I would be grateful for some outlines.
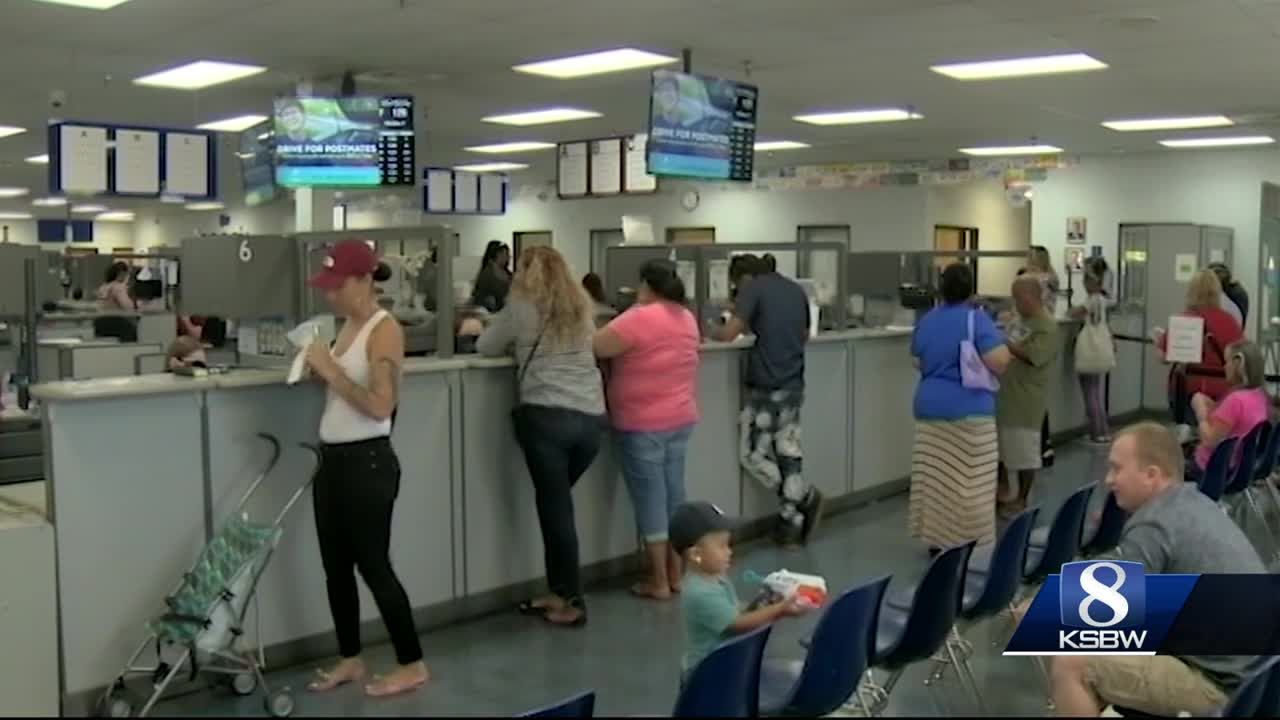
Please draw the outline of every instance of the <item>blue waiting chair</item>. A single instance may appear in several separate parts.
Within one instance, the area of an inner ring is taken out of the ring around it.
[[[761,674],[759,707],[762,716],[818,717],[830,714],[855,695],[874,652],[875,631],[885,590],[890,580],[888,575],[845,592],[831,603],[820,619],[809,642],[809,648],[804,661],[765,661]]]
[[[1222,491],[1222,500],[1224,501],[1243,494],[1253,483],[1256,467],[1259,448],[1267,442],[1270,429],[1269,423],[1263,422],[1251,429],[1239,442],[1239,459],[1234,468],[1228,472],[1228,479]]]
[[[906,667],[916,662],[929,659],[944,649],[948,653],[951,663],[961,668],[954,649],[948,641],[960,612],[967,565],[976,542],[970,542],[943,550],[935,557],[916,589],[909,608],[905,610],[888,603],[883,604],[878,622],[872,667],[887,670],[891,674],[883,688],[871,682],[871,688],[877,696],[877,705],[886,703]],[[962,682],[973,679],[962,677]]]
[[[1217,503],[1221,498],[1226,485],[1230,467],[1230,462],[1236,446],[1238,442],[1238,438],[1225,438],[1213,450],[1204,472],[1199,481],[1199,487],[1202,493]]]
[[[692,670],[680,692],[673,711],[673,718],[727,717],[748,718],[758,717],[760,672],[764,650],[772,627],[767,625],[756,630],[726,641],[717,647]]]
[[[1043,540],[1039,537],[1039,533],[1033,533],[1028,549],[1024,580],[1029,584],[1040,583],[1051,574],[1058,573],[1062,565],[1075,559],[1080,552],[1084,523],[1089,502],[1095,486],[1091,484],[1080,488],[1067,498],[1059,509]]]
[[[1092,557],[1111,550],[1118,545],[1128,518],[1128,513],[1119,507],[1114,493],[1108,493],[1098,522],[1089,539],[1083,543],[1080,554],[1086,557]]]
[[[596,695],[594,691],[588,691],[566,699],[558,703],[524,713],[516,717],[522,718],[593,718]]]
[[[1270,477],[1275,470],[1280,449],[1280,432],[1276,432],[1280,427],[1266,423],[1267,429],[1263,431],[1263,436],[1260,438],[1258,460],[1255,467],[1254,480],[1261,481]]]

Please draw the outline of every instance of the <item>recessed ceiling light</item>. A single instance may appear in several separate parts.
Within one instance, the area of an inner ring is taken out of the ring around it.
[[[40,155],[32,156],[25,159],[25,163],[42,165],[50,163],[50,159],[48,154],[42,154]]]
[[[1106,121],[1101,124],[1108,129],[1124,132],[1183,129],[1192,129],[1230,126],[1234,124],[1230,118],[1222,115],[1119,120]]]
[[[12,187],[0,187],[0,198],[12,198],[21,197],[29,194],[29,190],[26,188]]]
[[[467,164],[454,166],[455,170],[470,172],[492,172],[513,171],[526,169],[530,166],[526,164],[510,162],[494,162],[490,163],[483,163]]]
[[[962,148],[958,151],[973,156],[1003,156],[1026,155],[1038,155],[1062,153],[1064,149],[1050,145],[1023,145],[1021,146],[997,146]]]
[[[33,217],[30,213],[20,212],[0,212],[0,220],[31,220]]]
[[[1080,53],[1063,54],[988,61],[959,63],[932,66],[930,70],[958,80],[978,80],[1043,75],[1097,70],[1106,69],[1108,65],[1086,54]]]
[[[59,197],[46,197],[42,198],[38,198],[32,201],[32,205],[38,207],[60,207],[64,206],[68,203],[67,199]]]
[[[264,72],[266,67],[216,61],[201,60],[134,79],[132,83],[145,86],[192,90],[200,89],[244,78]]]
[[[0,125],[0,138],[8,137],[20,134],[26,132],[25,128],[18,127],[14,126]]]
[[[39,2],[66,5],[83,8],[101,10],[107,10],[128,2],[130,0],[36,0]]]
[[[600,112],[563,107],[545,109],[516,113],[489,116],[482,119],[485,122],[518,126],[529,126],[603,117]]]
[[[874,109],[868,110],[843,111],[798,115],[792,118],[799,122],[822,126],[890,122],[920,119],[922,115],[904,109]]]
[[[197,126],[197,129],[225,132],[241,132],[268,120],[267,116],[261,115],[249,114],[205,123]]]
[[[96,215],[94,219],[97,221],[118,222],[130,222],[135,220],[135,213],[128,211],[108,211]]]
[[[809,144],[801,142],[784,140],[778,141],[766,141],[756,142],[753,149],[758,152],[810,148]]]
[[[226,208],[223,203],[215,201],[203,201],[199,202],[193,202],[185,204],[185,209],[193,211],[203,211],[220,210]]]
[[[73,205],[70,212],[83,214],[98,213],[103,213],[109,211],[106,206],[94,204]]]
[[[514,71],[562,79],[572,78],[658,66],[676,62],[678,58],[658,54],[632,48],[622,48],[611,50],[570,56],[513,66]]]
[[[1199,138],[1189,139],[1173,139],[1160,141],[1161,145],[1171,148],[1201,148],[1258,145],[1270,144],[1275,142],[1274,138],[1267,136],[1237,136],[1235,137]]]
[[[553,143],[526,141],[513,142],[465,147],[466,151],[471,152],[491,154],[516,153],[552,149],[557,146]]]

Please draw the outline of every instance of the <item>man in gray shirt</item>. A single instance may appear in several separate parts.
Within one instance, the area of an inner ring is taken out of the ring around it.
[[[1127,429],[1118,436],[1111,447],[1106,482],[1120,507],[1132,513],[1117,548],[1103,558],[1142,562],[1148,574],[1266,574],[1265,567],[1247,537],[1216,503],[1201,493],[1195,484],[1183,481],[1184,458],[1173,432],[1156,423],[1144,422]],[[1256,658],[1252,656],[1056,656],[1052,663],[1053,696],[1059,716],[1097,716],[1108,703],[1159,716],[1174,716],[1185,710],[1196,716],[1217,714]]]

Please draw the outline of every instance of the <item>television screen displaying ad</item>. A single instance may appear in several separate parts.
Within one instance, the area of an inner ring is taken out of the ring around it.
[[[650,175],[746,181],[752,181],[758,97],[758,87],[725,79],[660,70],[653,72],[650,102],[650,127],[647,149],[647,168]]]
[[[415,184],[413,98],[397,97],[281,98],[275,101],[274,113],[276,182],[287,187],[368,187]]]
[[[240,137],[237,154],[240,164],[246,206],[253,207],[268,203],[277,196],[277,188],[274,175],[275,171],[272,152],[272,141],[273,137],[271,124],[265,122],[243,132]]]

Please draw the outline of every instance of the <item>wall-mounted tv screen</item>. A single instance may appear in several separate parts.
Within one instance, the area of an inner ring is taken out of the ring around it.
[[[275,171],[272,146],[273,136],[273,127],[271,123],[264,122],[243,132],[240,137],[237,154],[240,164],[246,206],[252,207],[268,203],[277,196],[277,187],[274,175]]]
[[[289,187],[371,187],[415,184],[413,97],[394,96],[328,98],[306,97],[280,98],[275,101],[274,115],[276,183]]]
[[[752,181],[758,97],[758,87],[725,79],[663,70],[653,71],[650,104],[650,125],[647,149],[647,171],[653,175],[744,181]]]

